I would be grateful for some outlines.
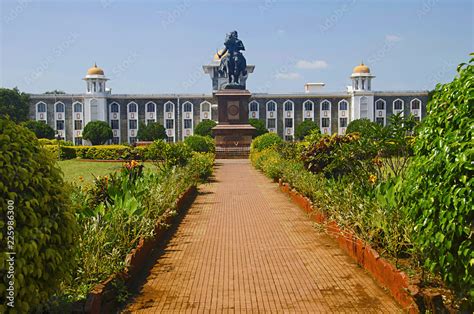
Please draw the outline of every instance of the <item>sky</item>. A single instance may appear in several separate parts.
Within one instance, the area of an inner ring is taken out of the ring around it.
[[[247,79],[247,89],[254,93],[276,93],[303,92],[306,82],[325,82],[327,91],[345,91],[353,67],[363,61],[375,76],[372,85],[374,90],[431,90],[436,84],[452,81],[458,64],[469,60],[469,53],[474,51],[474,12],[473,1],[453,0],[404,0],[400,1],[364,0],[327,1],[241,0],[206,0],[150,1],[97,0],[69,1],[0,0],[0,86],[8,88],[18,87],[23,92],[38,93],[57,89],[70,93],[81,93],[85,91],[85,84],[82,79],[94,63],[103,68],[113,94],[201,93],[210,94],[212,89],[210,77],[203,73],[202,65],[210,63],[216,51],[222,48],[226,33],[236,29],[245,46],[247,63],[255,65],[255,71]]]

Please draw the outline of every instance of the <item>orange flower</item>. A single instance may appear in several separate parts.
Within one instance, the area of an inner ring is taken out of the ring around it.
[[[372,185],[376,183],[377,179],[378,178],[374,175],[372,173],[369,177],[368,182]]]
[[[81,182],[83,182],[84,181],[83,176],[79,176],[80,183]]]

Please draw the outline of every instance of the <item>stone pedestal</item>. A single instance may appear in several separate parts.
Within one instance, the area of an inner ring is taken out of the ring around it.
[[[219,90],[213,94],[217,98],[218,108],[218,125],[211,130],[215,137],[216,145],[216,157],[225,159],[236,158],[248,158],[251,143],[255,128],[248,123],[248,103],[251,93],[246,90]]]

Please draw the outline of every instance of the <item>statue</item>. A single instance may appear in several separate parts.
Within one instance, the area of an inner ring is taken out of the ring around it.
[[[227,76],[228,80],[228,84],[223,87],[226,89],[245,89],[245,80],[247,76],[247,72],[246,67],[247,67],[246,60],[240,51],[245,49],[244,45],[240,39],[238,39],[238,35],[237,31],[234,31],[227,35],[224,43],[225,47],[221,54],[217,53],[219,58],[222,58],[219,69],[219,74]],[[226,56],[223,59],[222,56]]]

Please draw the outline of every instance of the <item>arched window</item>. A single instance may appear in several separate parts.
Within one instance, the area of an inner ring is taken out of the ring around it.
[[[119,111],[119,105],[116,103],[112,103],[111,106],[111,112],[114,113],[118,113]]]
[[[46,112],[46,104],[42,102],[41,102],[37,104],[37,111],[42,113]]]
[[[360,98],[360,103],[359,101],[360,107],[360,118],[368,118],[368,98],[364,96]]]
[[[129,112],[133,112],[136,113],[137,111],[137,104],[135,103],[130,103],[129,106]]]
[[[183,105],[183,111],[186,112],[192,112],[192,103],[188,102],[185,102]]]
[[[313,111],[313,109],[314,103],[312,101],[308,100],[304,102],[304,110],[307,111]]]
[[[400,99],[396,99],[393,103],[393,110],[396,111],[403,111],[404,102]]]
[[[343,111],[348,110],[348,102],[345,100],[341,100],[339,103],[339,110]]]
[[[375,102],[376,108],[376,110],[385,110],[385,104],[386,104],[384,100],[383,99],[379,99]]]
[[[411,109],[413,110],[417,110],[421,108],[421,101],[418,99],[413,99],[411,102]]]
[[[174,110],[174,104],[171,102],[167,102],[165,105],[165,112],[173,112]]]
[[[60,112],[63,113],[65,109],[64,106],[64,104],[62,103],[57,103],[56,106],[56,112]]]
[[[276,111],[276,103],[274,101],[271,101],[267,102],[267,111]]]
[[[155,112],[155,104],[153,102],[149,102],[148,104],[147,102],[147,112]]]
[[[82,112],[82,104],[80,103],[76,103],[74,104],[74,108],[73,108],[75,113],[79,113]]]
[[[201,111],[210,111],[210,103],[208,102],[205,102],[201,103]]]
[[[293,102],[288,100],[286,102],[285,100],[284,106],[284,110],[287,111],[292,111],[293,109]]]
[[[251,101],[249,105],[250,109],[249,107],[250,111],[258,111],[259,104],[257,104],[259,103],[255,101]]]
[[[330,109],[330,107],[331,103],[327,100],[323,100],[321,103],[321,110],[325,111],[329,111]]]

